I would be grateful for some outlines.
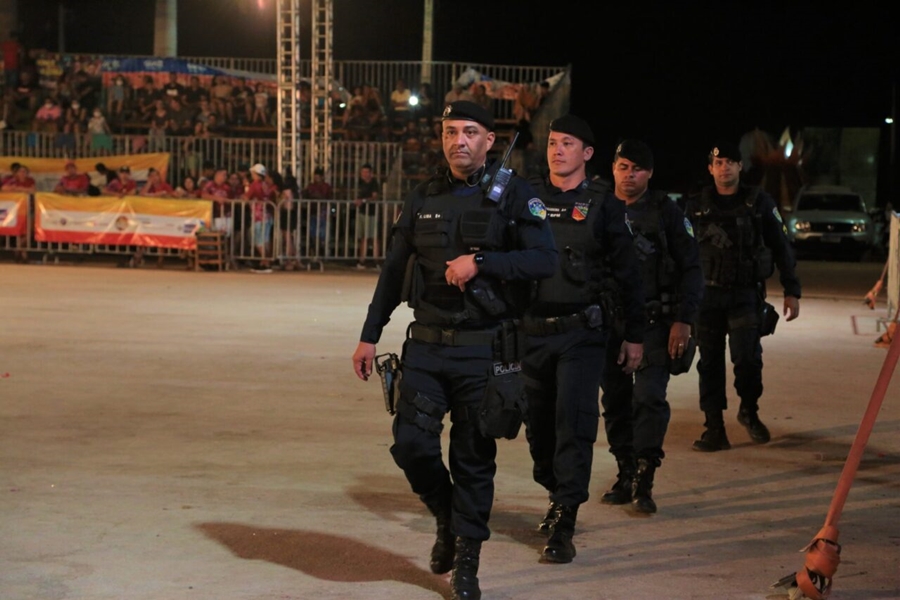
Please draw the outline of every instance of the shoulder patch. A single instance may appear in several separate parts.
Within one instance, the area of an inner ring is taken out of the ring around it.
[[[542,220],[546,220],[547,213],[546,208],[544,204],[540,199],[535,197],[529,200],[527,204],[529,211],[533,216],[537,217]]]
[[[684,223],[685,229],[689,236],[693,238],[694,237],[694,233],[692,225],[687,217],[684,218]]]
[[[778,211],[777,207],[773,207],[773,213],[775,217],[779,222],[783,223],[783,221],[779,211]]]

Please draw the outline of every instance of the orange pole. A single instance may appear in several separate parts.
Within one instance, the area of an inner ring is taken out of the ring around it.
[[[825,522],[825,526],[836,526],[849,492],[851,485],[859,466],[866,445],[884,398],[894,370],[900,357],[900,335],[894,335],[871,397],[839,479]]]

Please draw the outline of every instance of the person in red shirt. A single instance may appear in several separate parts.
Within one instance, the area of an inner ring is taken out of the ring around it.
[[[239,230],[237,228],[233,229],[232,210],[232,201],[235,197],[231,187],[228,182],[228,173],[226,169],[220,168],[215,170],[212,178],[202,184],[200,190],[200,198],[213,201],[213,225],[214,229],[228,233]]]
[[[78,173],[76,163],[72,161],[68,161],[65,166],[66,175],[61,178],[54,191],[59,194],[74,195],[86,195],[90,184],[90,179],[86,173]]]
[[[271,180],[264,165],[257,163],[250,170],[251,181],[244,194],[244,199],[252,201],[251,205],[253,224],[253,229],[252,233],[255,247],[261,258],[260,269],[265,272],[271,272],[268,249],[270,244],[273,225],[272,210],[274,201],[277,197],[278,190]]]
[[[164,197],[174,197],[174,189],[166,182],[162,179],[158,170],[154,168],[150,168],[148,172],[148,179],[144,186],[140,190],[139,195],[143,196]]]
[[[25,166],[20,164],[14,171],[13,175],[4,181],[0,190],[14,192],[23,192],[32,193],[36,191],[36,183],[34,179],[30,177],[30,170]]]
[[[4,64],[5,83],[7,89],[13,88],[17,84],[21,59],[25,50],[19,40],[19,35],[17,31],[12,31],[8,40],[3,41],[0,45],[0,50],[2,53]]]
[[[116,195],[120,197],[137,194],[137,182],[131,176],[130,167],[124,165],[118,169],[118,177],[112,180],[104,189],[105,194]]]
[[[326,230],[330,212],[329,201],[334,200],[334,194],[332,186],[325,180],[323,168],[319,167],[314,170],[313,180],[302,190],[301,194],[304,199],[318,200],[318,207],[310,211],[316,216],[310,223],[310,238],[317,239],[320,252],[325,252]]]

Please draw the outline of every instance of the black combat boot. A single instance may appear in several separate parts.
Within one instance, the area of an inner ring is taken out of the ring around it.
[[[433,499],[429,500],[426,504],[436,520],[436,538],[431,552],[430,567],[434,574],[443,574],[449,572],[453,566],[454,556],[454,548],[456,539],[451,530],[451,515],[452,491],[448,489],[440,493]]]
[[[722,411],[711,411],[706,413],[705,430],[701,436],[701,438],[693,443],[692,449],[703,452],[713,452],[723,450],[729,450],[731,446],[726,435]]]
[[[618,469],[617,479],[609,491],[608,491],[601,496],[600,502],[604,504],[615,505],[621,505],[626,504],[632,501],[632,485],[635,474],[635,464],[633,456],[621,459],[617,459]]]
[[[632,505],[637,512],[648,514],[656,513],[657,509],[656,504],[652,498],[651,493],[656,465],[646,458],[639,458],[637,461],[637,468],[632,489]]]
[[[757,444],[764,444],[770,441],[770,434],[768,429],[760,420],[758,416],[758,409],[754,407],[746,407],[742,406],[739,411],[737,417],[738,422],[745,427],[752,441]]]
[[[543,550],[540,561],[544,563],[570,563],[576,554],[576,550],[572,540],[574,533],[575,524],[578,510],[578,506],[558,505],[557,516],[551,525],[549,538],[547,544]]]
[[[480,600],[481,592],[477,575],[482,541],[458,536],[455,540],[455,557],[453,561],[453,569],[450,580],[452,595],[452,600]]]
[[[556,518],[558,511],[560,505],[550,500],[547,511],[544,517],[537,527],[537,531],[546,533],[549,532],[553,522]]]

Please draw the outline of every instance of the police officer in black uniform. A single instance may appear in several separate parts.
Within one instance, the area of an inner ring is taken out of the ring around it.
[[[641,277],[644,291],[646,320],[642,363],[633,376],[615,368],[616,354],[608,351],[602,384],[603,394],[601,400],[607,439],[619,469],[616,482],[601,498],[601,503],[618,505],[631,503],[637,512],[651,514],[657,511],[651,493],[655,471],[664,457],[663,444],[670,417],[667,389],[670,375],[685,372],[691,365],[693,343],[691,333],[703,293],[704,283],[698,248],[691,225],[680,208],[665,192],[647,189],[654,169],[653,152],[643,141],[625,139],[617,146],[612,167],[616,198],[623,202],[634,236],[634,244],[641,267]],[[619,339],[614,333],[610,347],[614,348]]]
[[[578,509],[588,498],[594,445],[599,427],[599,390],[612,314],[604,314],[604,305],[611,307],[613,298],[605,298],[613,279],[622,290],[625,300],[625,334],[614,350],[617,368],[631,374],[642,359],[643,303],[637,259],[625,216],[624,205],[609,196],[609,185],[587,177],[586,164],[594,153],[594,136],[588,124],[576,115],[565,115],[551,121],[547,150],[549,177],[530,180],[544,202],[560,254],[559,265],[552,277],[537,282],[536,296],[521,325],[528,336],[528,348],[523,365],[529,409],[526,431],[533,463],[533,479],[549,491],[549,510],[538,528],[550,534],[540,562],[571,563],[576,552],[572,541]]]
[[[711,452],[730,449],[722,413],[727,408],[725,363],[726,335],[734,369],[734,386],[740,399],[737,421],[745,427],[754,443],[763,444],[770,440],[770,433],[758,416],[758,403],[763,391],[761,337],[773,332],[778,315],[774,307],[765,302],[765,282],[773,273],[777,264],[784,295],[783,312],[789,322],[799,316],[800,283],[795,273],[795,260],[780,213],[773,198],[759,188],[741,183],[742,157],[737,146],[729,141],[715,145],[708,156],[708,169],[714,180],[714,185],[704,187],[699,195],[688,200],[685,213],[692,222],[700,248],[701,263],[706,285],[697,323],[697,333],[700,358],[697,367],[699,377],[700,407],[705,413],[705,432],[693,445],[694,451]]]
[[[514,176],[503,186],[503,176],[494,177],[500,165],[485,158],[495,139],[493,116],[484,108],[466,100],[448,104],[442,115],[443,150],[450,167],[412,190],[394,227],[391,244],[352,361],[357,376],[365,380],[371,375],[378,340],[394,309],[404,300],[414,311],[414,322],[409,325],[402,355],[402,378],[394,423],[391,453],[415,492],[437,518],[437,536],[429,563],[434,573],[451,571],[453,598],[478,599],[481,595],[477,574],[481,544],[490,534],[488,523],[493,501],[496,447],[495,434],[484,433],[480,405],[489,399],[521,398],[520,410],[524,413],[524,386],[518,372],[524,340],[512,325],[523,309],[516,302],[528,297],[527,290],[535,279],[552,276],[558,257],[543,203],[524,179]],[[444,415],[451,413],[449,470],[443,462],[440,437]]]

